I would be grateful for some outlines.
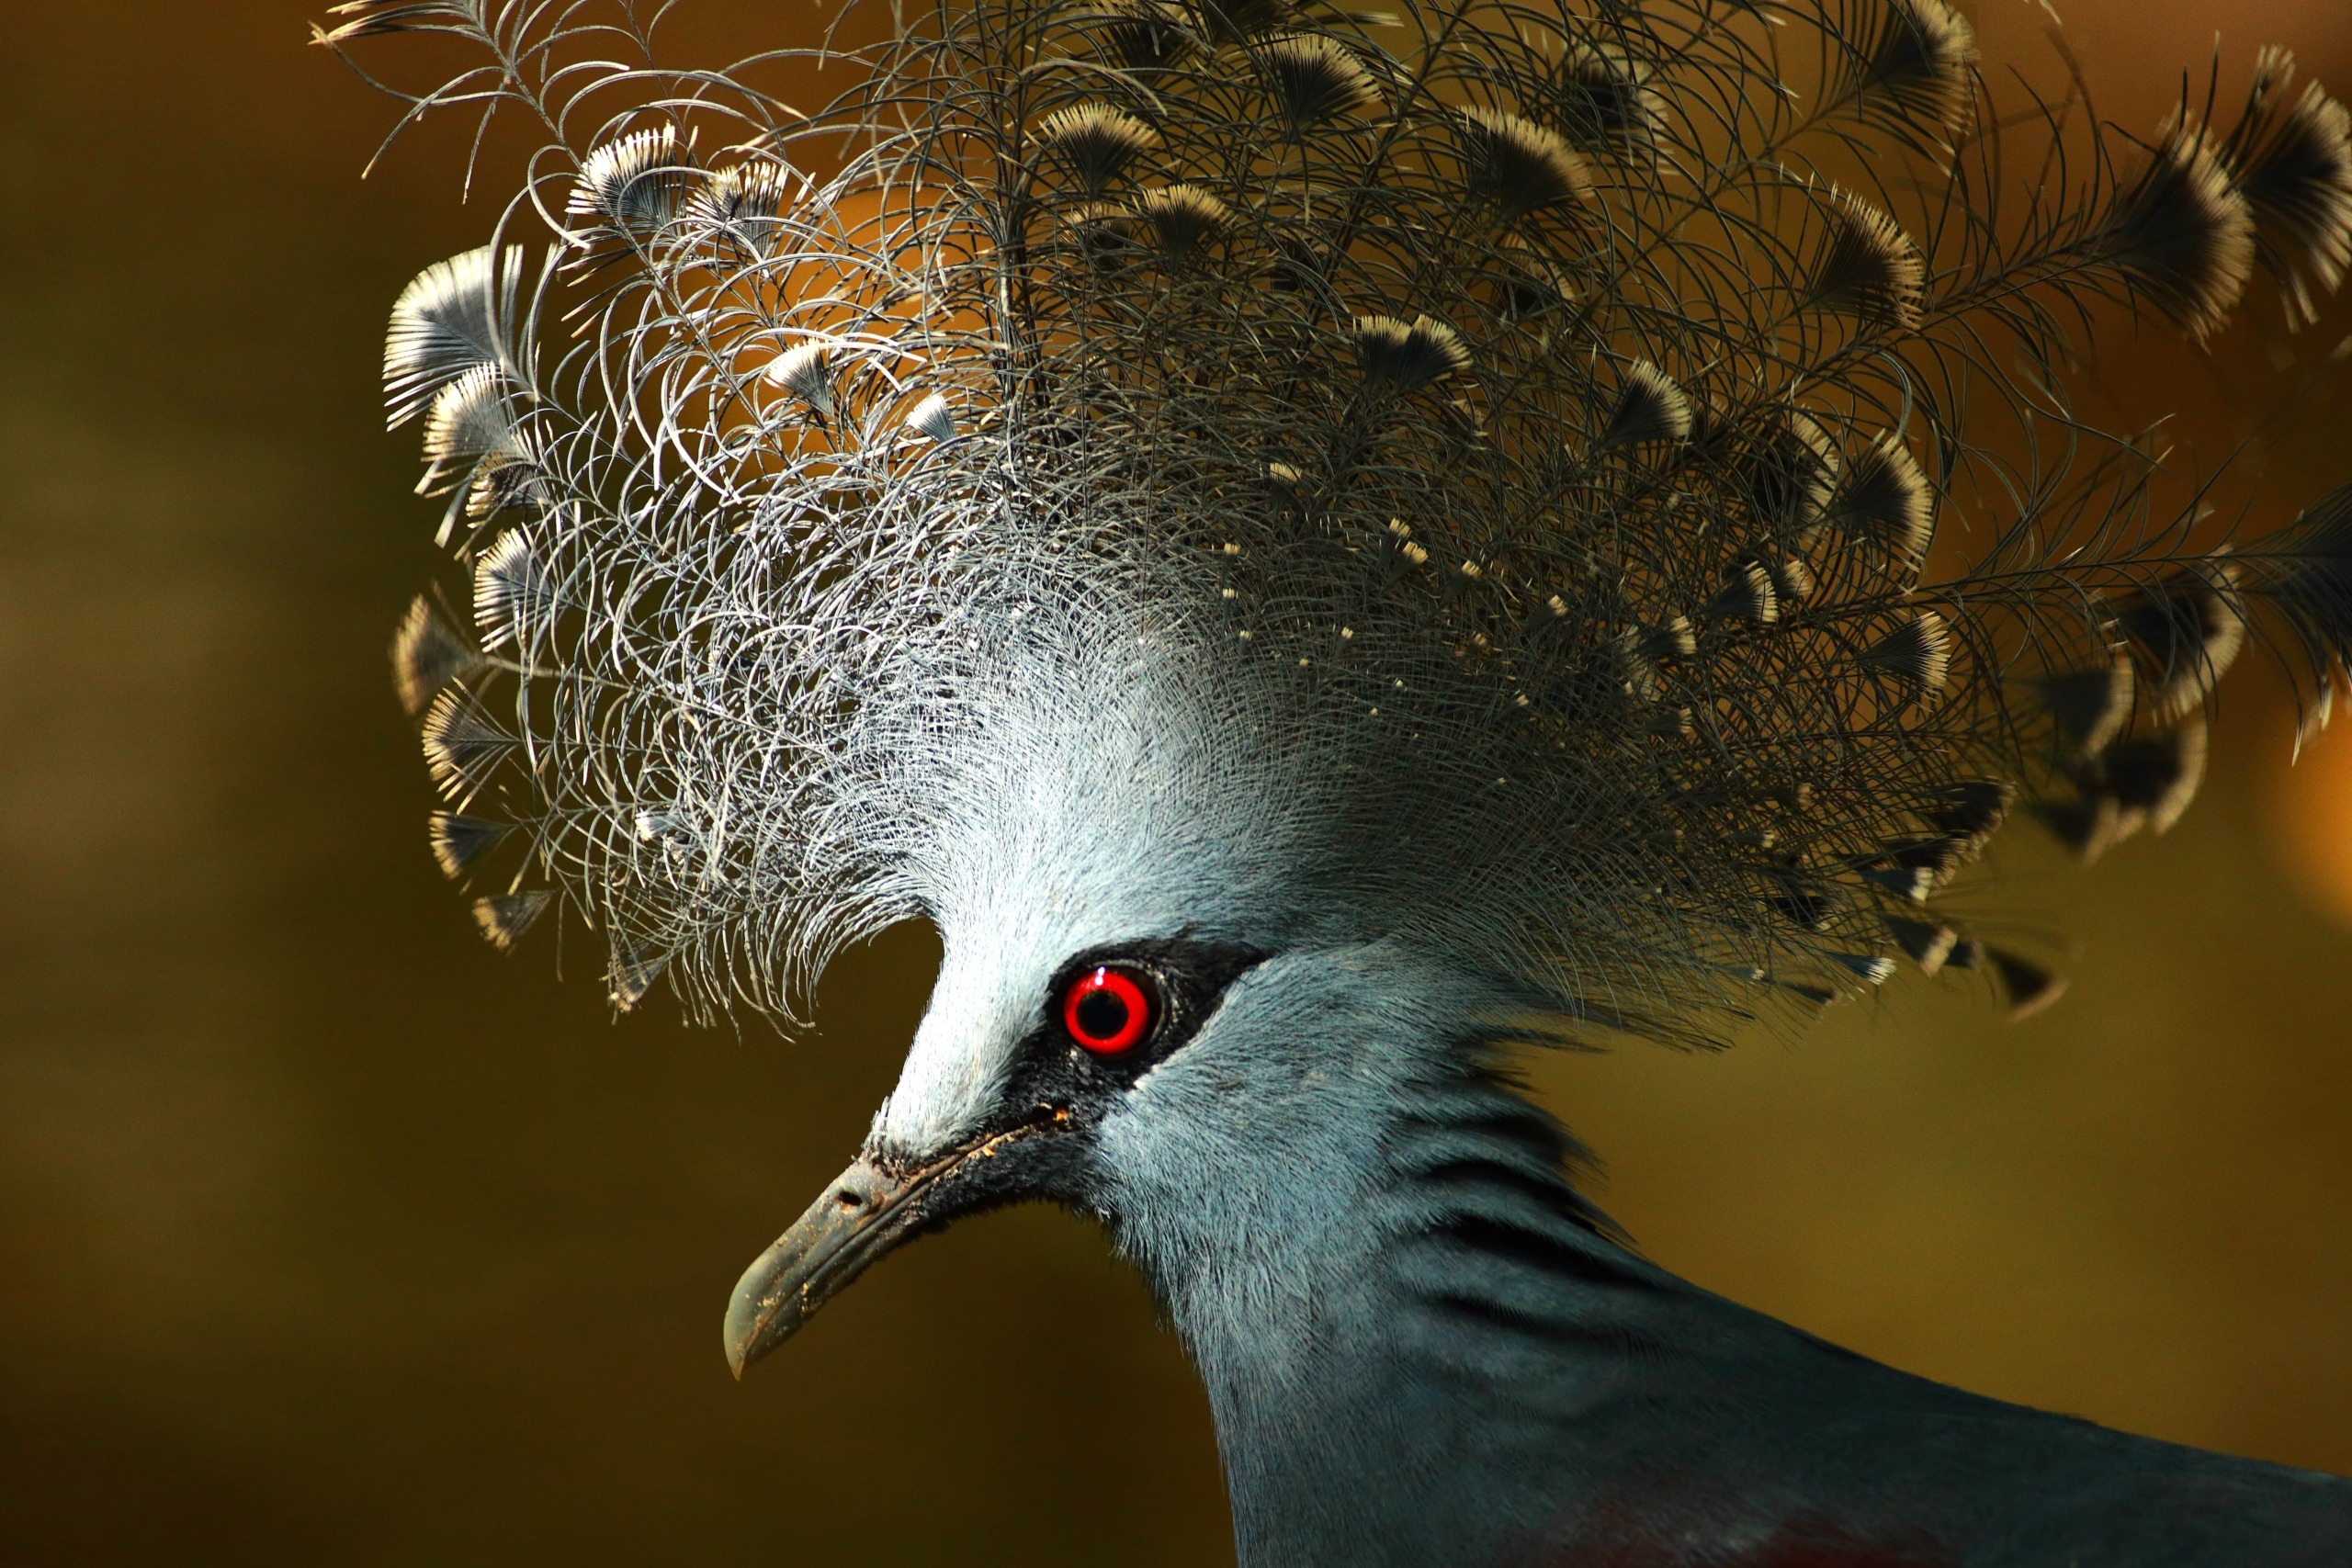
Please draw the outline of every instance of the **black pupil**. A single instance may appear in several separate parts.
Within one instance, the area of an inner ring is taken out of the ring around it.
[[[1107,987],[1093,988],[1080,998],[1075,1009],[1076,1021],[1082,1033],[1090,1039],[1105,1040],[1116,1037],[1129,1023],[1129,1007],[1125,1000]]]

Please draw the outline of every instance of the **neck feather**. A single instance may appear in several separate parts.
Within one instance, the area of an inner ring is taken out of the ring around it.
[[[1492,1561],[1507,1543],[1554,1520],[1599,1470],[1564,1449],[1564,1438],[1609,1426],[1609,1414],[1661,1393],[1682,1376],[1678,1346],[1713,1309],[1745,1317],[1634,1256],[1568,1182],[1576,1148],[1557,1122],[1485,1071],[1465,1068],[1410,1086],[1352,1173],[1321,1172],[1317,1186],[1349,1197],[1318,1213],[1278,1218],[1247,1201],[1220,1205],[1221,1213],[1248,1216],[1248,1233],[1139,1250],[1207,1385],[1225,1457],[1244,1568],[1302,1568],[1333,1562],[1433,1564]]]

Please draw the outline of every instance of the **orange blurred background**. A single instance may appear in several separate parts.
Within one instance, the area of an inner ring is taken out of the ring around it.
[[[1217,1562],[1230,1554],[1205,1406],[1140,1289],[1086,1225],[1035,1210],[978,1220],[891,1260],[741,1388],[727,1380],[717,1330],[734,1277],[855,1146],[922,1003],[933,948],[908,931],[848,957],[824,987],[816,1041],[682,1028],[662,1005],[614,1024],[585,953],[540,941],[510,964],[487,952],[424,851],[428,787],[384,673],[390,627],[435,565],[408,435],[383,435],[374,371],[389,301],[425,263],[479,243],[491,213],[456,201],[458,135],[430,133],[357,180],[391,110],[302,40],[323,0],[89,0],[0,15],[0,1558],[13,1563]],[[2285,698],[2252,662],[2229,682],[2211,782],[2180,829],[2077,873],[2026,829],[2000,847],[2004,901],[2076,942],[2072,992],[2057,1009],[2011,1029],[1974,993],[1908,978],[1811,1032],[1705,1059],[1645,1050],[1535,1063],[1542,1091],[1611,1162],[1603,1201],[1668,1267],[1906,1369],[2171,1438],[2352,1472],[2352,723],[2290,769]],[[2339,0],[2058,0],[2104,114],[2149,128],[2222,34],[2233,92],[2259,42],[2291,43],[2312,73],[2352,90],[2352,16]],[[2290,341],[2264,287],[2210,366],[2153,329],[2101,367],[2121,411],[2184,410],[2177,438],[2215,457],[2352,326],[2352,310]],[[2352,473],[2352,418],[2331,379],[2263,468],[2270,517]],[[813,28],[807,0],[686,0],[677,41]],[[1988,62],[2052,77],[2040,4],[1974,0]]]

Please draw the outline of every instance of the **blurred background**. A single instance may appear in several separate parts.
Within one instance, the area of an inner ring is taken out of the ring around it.
[[[1086,1225],[1037,1210],[978,1220],[890,1260],[740,1388],[720,1360],[718,1320],[735,1276],[853,1152],[922,1005],[934,953],[927,932],[899,931],[842,961],[820,993],[818,1038],[684,1029],[664,1003],[615,1023],[589,953],[539,939],[511,963],[492,954],[424,852],[428,787],[384,666],[392,623],[437,567],[409,434],[383,434],[375,370],[389,301],[422,265],[480,242],[492,214],[458,202],[459,134],[430,131],[357,178],[393,110],[303,40],[325,0],[87,0],[0,6],[0,1559],[12,1563],[964,1562],[1193,1564],[1230,1560],[1205,1405],[1142,1292]],[[2230,680],[2213,778],[2179,830],[2074,873],[2027,829],[2000,846],[2004,901],[2075,943],[2071,995],[2018,1028],[1974,992],[1907,978],[1810,1032],[1702,1060],[1648,1049],[1533,1063],[1542,1092],[1611,1162],[1602,1201],[1659,1260],[1708,1286],[1916,1372],[2177,1440],[2352,1472],[2352,724],[2290,767],[2286,699],[2251,662]],[[2147,130],[2222,39],[2232,95],[2261,42],[2292,44],[2313,74],[2352,90],[2352,11],[2335,0],[2057,0],[2104,114]],[[2184,410],[2177,438],[2216,457],[2352,328],[2352,311],[2290,340],[2265,285],[2210,365],[2153,329],[2099,369],[2122,411]],[[2352,473],[2352,403],[2324,379],[2262,475],[2271,518]],[[808,36],[824,14],[803,0],[687,0],[672,44]],[[2045,6],[1974,0],[1988,63],[2052,79]]]

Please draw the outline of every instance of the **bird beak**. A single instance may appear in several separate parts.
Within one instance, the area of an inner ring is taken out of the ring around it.
[[[866,1153],[853,1162],[794,1224],[755,1260],[738,1281],[724,1324],[724,1349],[735,1377],[789,1337],[821,1306],[875,1262],[934,1222],[943,1222],[974,1206],[958,1195],[942,1201],[949,1179],[1042,1129],[1026,1123],[978,1137],[919,1167],[893,1170]]]

